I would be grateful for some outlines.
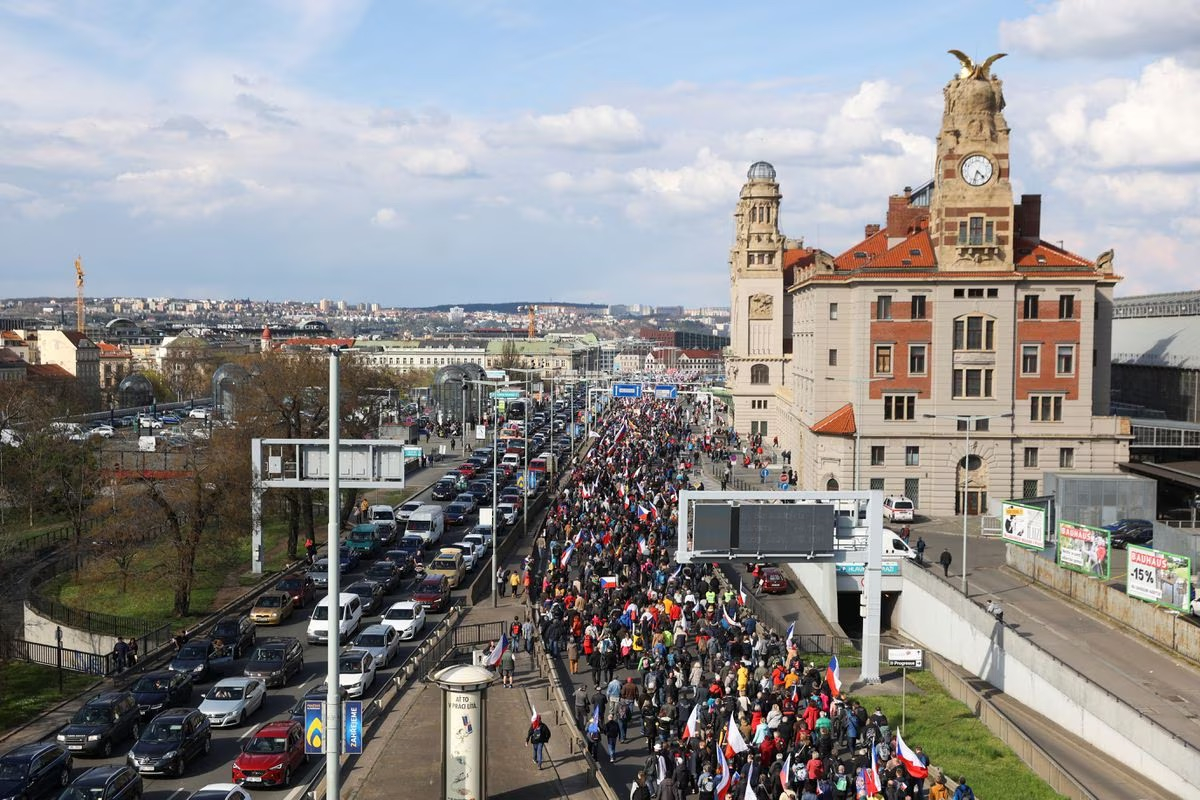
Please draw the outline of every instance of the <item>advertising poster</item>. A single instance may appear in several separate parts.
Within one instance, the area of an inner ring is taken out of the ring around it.
[[[1058,539],[1057,562],[1060,567],[1089,575],[1105,580],[1109,579],[1111,571],[1110,531],[1062,520],[1058,524]]]
[[[361,701],[347,701],[343,703],[344,735],[344,744],[342,752],[346,754],[361,754],[363,750],[363,705]]]
[[[1132,597],[1172,608],[1185,613],[1190,609],[1191,570],[1189,557],[1137,546],[1129,545],[1128,552],[1127,594]]]
[[[445,703],[445,780],[443,797],[458,800],[481,800],[483,791],[482,758],[483,737],[480,713],[481,695],[476,692],[447,692]]]
[[[1046,532],[1045,512],[1041,509],[1004,501],[1002,505],[1002,539],[1024,547],[1041,550],[1045,548]]]

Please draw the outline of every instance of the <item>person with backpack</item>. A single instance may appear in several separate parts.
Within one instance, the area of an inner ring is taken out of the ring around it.
[[[535,710],[531,718],[531,723],[526,738],[526,747],[533,745],[533,760],[538,766],[541,771],[545,744],[551,740],[551,733],[549,727],[543,723],[539,714]]]
[[[975,796],[972,789],[967,783],[965,776],[960,776],[958,780],[958,785],[953,795],[953,800],[975,800]]]

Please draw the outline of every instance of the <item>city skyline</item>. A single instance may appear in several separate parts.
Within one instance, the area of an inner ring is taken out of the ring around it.
[[[748,164],[761,159],[776,165],[785,194],[780,221],[785,232],[836,254],[858,242],[865,224],[882,221],[889,195],[930,179],[944,85],[958,68],[950,47],[980,58],[1007,51],[992,70],[1003,79],[1013,140],[1013,190],[1044,195],[1044,227],[1086,258],[1115,247],[1120,296],[1194,288],[1188,256],[1200,242],[1200,228],[1189,213],[1200,199],[1200,164],[1187,148],[1191,123],[1200,122],[1200,9],[1189,3],[1062,0],[1043,4],[935,3],[904,19],[884,3],[814,12],[786,3],[755,4],[754,12],[712,4],[668,4],[649,11],[628,2],[584,7],[485,2],[68,4],[0,1],[0,60],[11,79],[0,90],[5,146],[0,162],[0,228],[5,296],[69,296],[74,287],[73,258],[83,255],[87,297],[335,298],[398,307],[511,301],[537,294],[548,301],[703,306],[727,305],[732,214]]]

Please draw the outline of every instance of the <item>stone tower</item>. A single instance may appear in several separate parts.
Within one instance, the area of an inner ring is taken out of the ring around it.
[[[778,219],[781,195],[774,168],[766,162],[756,162],[749,169],[735,212],[735,240],[730,253],[731,285],[731,345],[726,361],[727,382],[733,393],[735,426],[740,433],[778,433],[776,389],[783,386],[786,356],[784,351],[785,329],[784,284],[784,236],[780,233]]]
[[[930,210],[932,236],[939,268],[948,271],[1012,271],[1014,267],[1014,214],[1009,162],[1009,129],[1002,112],[1005,104],[1000,80],[990,74],[991,65],[1004,54],[993,55],[979,66],[959,51],[952,51],[964,65],[959,73],[944,89],[945,105],[941,130],[937,138],[937,155],[934,192]]]

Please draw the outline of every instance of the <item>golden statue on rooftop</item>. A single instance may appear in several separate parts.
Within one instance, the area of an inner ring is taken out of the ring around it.
[[[960,50],[952,49],[947,52],[957,57],[962,64],[958,77],[962,79],[970,79],[987,80],[991,79],[990,68],[994,62],[1006,56],[1006,53],[1000,53],[990,56],[981,64],[976,64],[974,60]]]

